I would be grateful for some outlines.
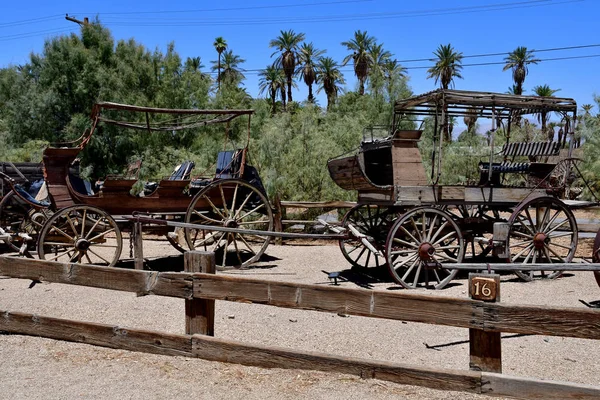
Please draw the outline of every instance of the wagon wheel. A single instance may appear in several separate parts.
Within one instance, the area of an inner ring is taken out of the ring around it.
[[[241,230],[234,232],[223,232],[207,229],[185,229],[185,237],[190,250],[198,249],[215,252],[217,266],[221,269],[228,267],[240,268],[248,266],[259,259],[266,249],[270,241],[271,236],[244,232],[244,230],[273,231],[273,218],[272,209],[265,195],[256,187],[242,180],[234,179],[224,179],[213,183],[205,187],[193,197],[185,215],[185,222],[194,224],[233,228]]]
[[[503,210],[498,208],[491,208],[487,205],[482,204],[472,205],[459,204],[459,205],[443,208],[450,214],[458,225],[464,238],[465,248],[465,253],[464,258],[474,260],[484,260],[493,250],[491,243],[493,236],[493,224],[497,222],[506,222],[509,215],[503,215]],[[476,237],[483,237],[491,241],[488,243],[476,241]]]
[[[511,263],[567,263],[572,261],[576,250],[578,239],[577,223],[573,214],[562,201],[552,197],[541,197],[525,202],[515,209],[509,220],[510,227],[508,244],[510,251]],[[529,281],[538,278],[554,279],[561,275],[562,271],[514,271],[522,280]]]
[[[411,210],[404,214],[395,222],[387,238],[385,250],[386,258],[392,278],[405,288],[415,288],[420,285],[428,286],[431,279],[436,289],[442,289],[454,278],[459,270],[443,268],[447,265],[462,262],[464,255],[464,240],[459,227],[450,214],[438,208],[420,207]]]
[[[122,248],[122,238],[121,233],[114,219],[104,211],[95,207],[80,205],[76,205],[59,210],[46,222],[40,232],[38,240],[38,254],[40,259],[62,262],[97,264],[108,266],[114,266],[119,259]]]
[[[37,209],[21,200],[12,190],[0,200],[0,227],[8,233],[12,234],[18,239],[17,233],[25,233],[36,238],[43,225],[52,214],[51,210],[47,208],[43,208]],[[13,242],[9,246],[18,252],[19,248]]]
[[[342,221],[342,227],[347,228],[350,224],[361,233],[367,235],[376,249],[383,251],[388,233],[395,219],[400,215],[399,210],[387,207],[377,206],[374,208],[368,205],[357,205],[350,209],[345,215]],[[360,241],[354,238],[339,239],[339,246],[344,257],[355,267],[361,268],[385,266],[385,258],[372,252]]]
[[[594,263],[600,263],[600,230],[599,230],[596,235],[593,247],[593,252],[592,259]],[[600,285],[600,271],[594,271],[595,278],[598,284],[599,287]]]

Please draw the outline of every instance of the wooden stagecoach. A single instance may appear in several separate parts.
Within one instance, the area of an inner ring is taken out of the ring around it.
[[[394,280],[406,288],[432,284],[437,288],[443,288],[458,273],[451,265],[466,261],[490,263],[499,260],[522,264],[550,263],[557,264],[556,270],[547,274],[539,271],[517,273],[525,280],[541,277],[555,278],[561,274],[559,266],[571,262],[575,254],[578,238],[577,223],[570,208],[592,205],[588,202],[563,200],[568,192],[576,166],[572,153],[577,107],[574,99],[525,96],[452,90],[435,91],[395,102],[392,127],[386,129],[382,137],[376,137],[371,129],[365,131],[364,138],[356,154],[334,158],[327,163],[331,177],[341,188],[357,191],[359,204],[345,215],[343,225],[366,235],[371,245],[352,237],[339,241],[342,253],[354,267],[371,267],[387,265]],[[459,184],[445,184],[442,166],[445,146],[443,139],[450,117],[474,116],[486,121],[492,133],[488,154],[480,155],[476,179]],[[510,141],[511,128],[516,118],[523,118],[542,112],[559,114],[566,123],[569,143],[547,142],[514,143]],[[427,155],[427,170],[419,146],[423,131],[414,129],[419,120],[433,125],[432,153]],[[503,130],[506,142],[494,143],[494,133],[499,127]]]
[[[180,110],[142,107],[112,103],[95,104],[92,114],[92,126],[76,141],[49,146],[43,153],[43,166],[47,198],[40,199],[26,187],[4,175],[13,189],[0,204],[0,224],[16,236],[25,232],[37,239],[37,251],[40,258],[57,261],[95,263],[114,265],[119,259],[122,248],[121,230],[128,228],[129,221],[121,217],[136,213],[193,223],[233,227],[251,227],[255,230],[272,230],[273,222],[272,211],[256,169],[248,164],[248,147],[252,110]],[[220,124],[225,126],[225,143],[229,143],[231,122],[238,117],[247,117],[247,139],[245,147],[221,151],[217,156],[216,171],[212,176],[192,176],[193,163],[183,163],[171,176],[149,185],[139,194],[132,194],[132,186],[138,181],[136,177],[122,176],[108,176],[96,187],[68,171],[89,143],[94,133],[104,125],[176,135],[179,131],[195,132],[209,125]],[[220,265],[246,265],[258,259],[268,245],[269,237],[236,233],[225,233],[196,229],[187,229],[179,235],[184,237],[185,247],[216,251]],[[174,245],[183,251],[181,241],[171,232],[169,237]]]

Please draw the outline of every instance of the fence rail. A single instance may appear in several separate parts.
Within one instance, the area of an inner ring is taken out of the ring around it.
[[[186,318],[205,318],[200,328],[211,335],[211,313],[214,322],[214,308],[208,302],[219,300],[270,305],[280,307],[461,327],[483,333],[507,332],[595,339],[600,339],[600,311],[580,308],[561,308],[493,303],[470,299],[447,298],[411,293],[394,293],[316,285],[267,281],[243,277],[191,272],[156,272],[110,268],[7,257],[0,257],[0,274],[9,277],[78,285],[186,299]],[[272,347],[252,345],[195,334],[194,328],[186,335],[177,335],[4,311],[0,311],[0,330],[17,334],[33,335],[122,349],[168,355],[178,355],[271,368],[308,369],[353,374],[363,377],[440,389],[525,398],[585,399],[600,398],[600,387],[515,377],[484,371],[462,371],[439,368],[428,368]],[[185,254],[187,269],[210,271],[211,258],[196,251]]]

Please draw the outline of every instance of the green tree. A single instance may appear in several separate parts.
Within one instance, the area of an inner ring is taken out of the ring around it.
[[[282,68],[287,78],[287,98],[290,102],[293,101],[292,94],[293,78],[296,71],[296,65],[298,58],[298,51],[300,44],[305,38],[305,33],[296,33],[292,30],[284,31],[282,30],[277,38],[270,41],[269,46],[278,50],[270,56],[280,53],[275,62],[276,65]]]
[[[342,63],[342,66],[347,65],[352,59],[354,68],[354,72],[359,82],[359,94],[364,96],[365,90],[365,83],[368,77],[373,61],[370,51],[371,46],[375,43],[375,38],[368,35],[366,31],[364,32],[359,30],[354,32],[354,38],[349,41],[342,42],[341,44],[347,48],[351,53],[345,57]]]
[[[319,60],[317,67],[317,81],[320,85],[317,92],[324,90],[327,97],[327,110],[330,110],[335,101],[338,94],[342,90],[342,86],[345,82],[343,75],[336,62],[330,57],[324,57]]]
[[[226,82],[231,85],[237,86],[245,79],[245,75],[242,73],[243,69],[239,66],[247,61],[238,55],[234,54],[232,50],[228,50],[223,52],[222,57],[222,62],[212,61],[210,62],[213,64],[212,69],[214,71],[220,68],[222,69],[220,76],[222,82]]]
[[[386,63],[391,60],[392,54],[383,48],[383,44],[378,44],[374,42],[369,49],[369,52],[372,63],[369,74],[369,80],[372,94],[376,99],[382,95],[382,91],[385,83]]]
[[[542,134],[547,134],[548,140],[552,141],[554,137],[554,130],[547,131],[547,124],[550,116],[548,111],[542,110],[537,115],[538,122],[542,123],[541,124],[541,128]],[[536,96],[545,97],[553,97],[556,92],[560,91],[560,89],[552,89],[546,84],[542,85],[534,86],[533,91]]]
[[[383,65],[383,72],[386,84],[386,90],[388,97],[388,101],[393,102],[397,99],[397,89],[399,89],[401,82],[405,83],[407,78],[406,73],[407,69],[402,66],[396,59],[387,59]]]
[[[304,43],[300,46],[298,72],[308,87],[308,96],[307,100],[311,103],[314,103],[314,98],[312,85],[316,82],[317,76],[316,67],[325,51],[323,50],[316,49],[312,43]]]
[[[434,66],[428,69],[427,79],[434,78],[436,83],[440,82],[441,88],[448,89],[453,82],[455,78],[463,78],[460,72],[463,69],[462,64],[463,55],[461,52],[457,52],[450,44],[446,45],[440,45],[434,53],[436,58]]]
[[[513,88],[513,94],[518,95],[523,95],[523,84],[528,73],[528,64],[536,64],[541,60],[535,59],[533,50],[529,50],[523,46],[516,47],[516,49],[509,53],[505,60],[505,64],[502,71],[505,71],[511,69],[514,83]]]
[[[217,52],[218,56],[217,65],[217,75],[218,91],[220,91],[221,75],[221,58],[222,54],[227,48],[227,43],[225,39],[220,36],[215,39],[215,40],[213,44],[214,47]]]
[[[275,115],[276,109],[276,101],[279,91],[283,87],[285,92],[285,77],[282,70],[273,65],[269,65],[266,69],[259,71],[259,94],[267,92],[271,102],[271,113]]]

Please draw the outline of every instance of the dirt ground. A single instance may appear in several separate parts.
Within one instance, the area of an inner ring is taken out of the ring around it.
[[[0,335],[0,398],[116,398],[139,399],[177,398],[190,397],[206,399],[482,399],[488,396],[438,391],[339,374],[296,370],[264,369],[179,357],[160,356],[17,335]],[[216,307],[215,337],[270,346],[277,346],[414,365],[468,370],[468,331],[464,329],[288,309],[220,301]],[[184,300],[154,296],[137,297],[133,294],[58,284],[38,284],[29,289],[30,281],[0,278],[0,309],[174,333],[184,333]],[[600,385],[600,345],[591,340],[538,336],[518,336],[506,334],[502,343],[504,374]],[[266,261],[248,270],[218,272],[272,280],[331,285],[326,273],[342,271],[348,279],[339,283],[341,287],[362,287],[372,290],[401,290],[382,274],[361,275],[349,273],[346,261],[335,244],[321,243],[317,245],[269,246]],[[566,275],[554,281],[519,282],[513,275],[502,275],[502,303],[546,305],[565,307],[585,307],[579,300],[589,301],[600,300],[600,290],[590,271]],[[440,291],[418,289],[415,293],[467,298],[466,278],[459,278]],[[165,241],[145,240],[145,257],[175,255],[175,251]],[[580,247],[590,246],[591,239],[583,239]]]

